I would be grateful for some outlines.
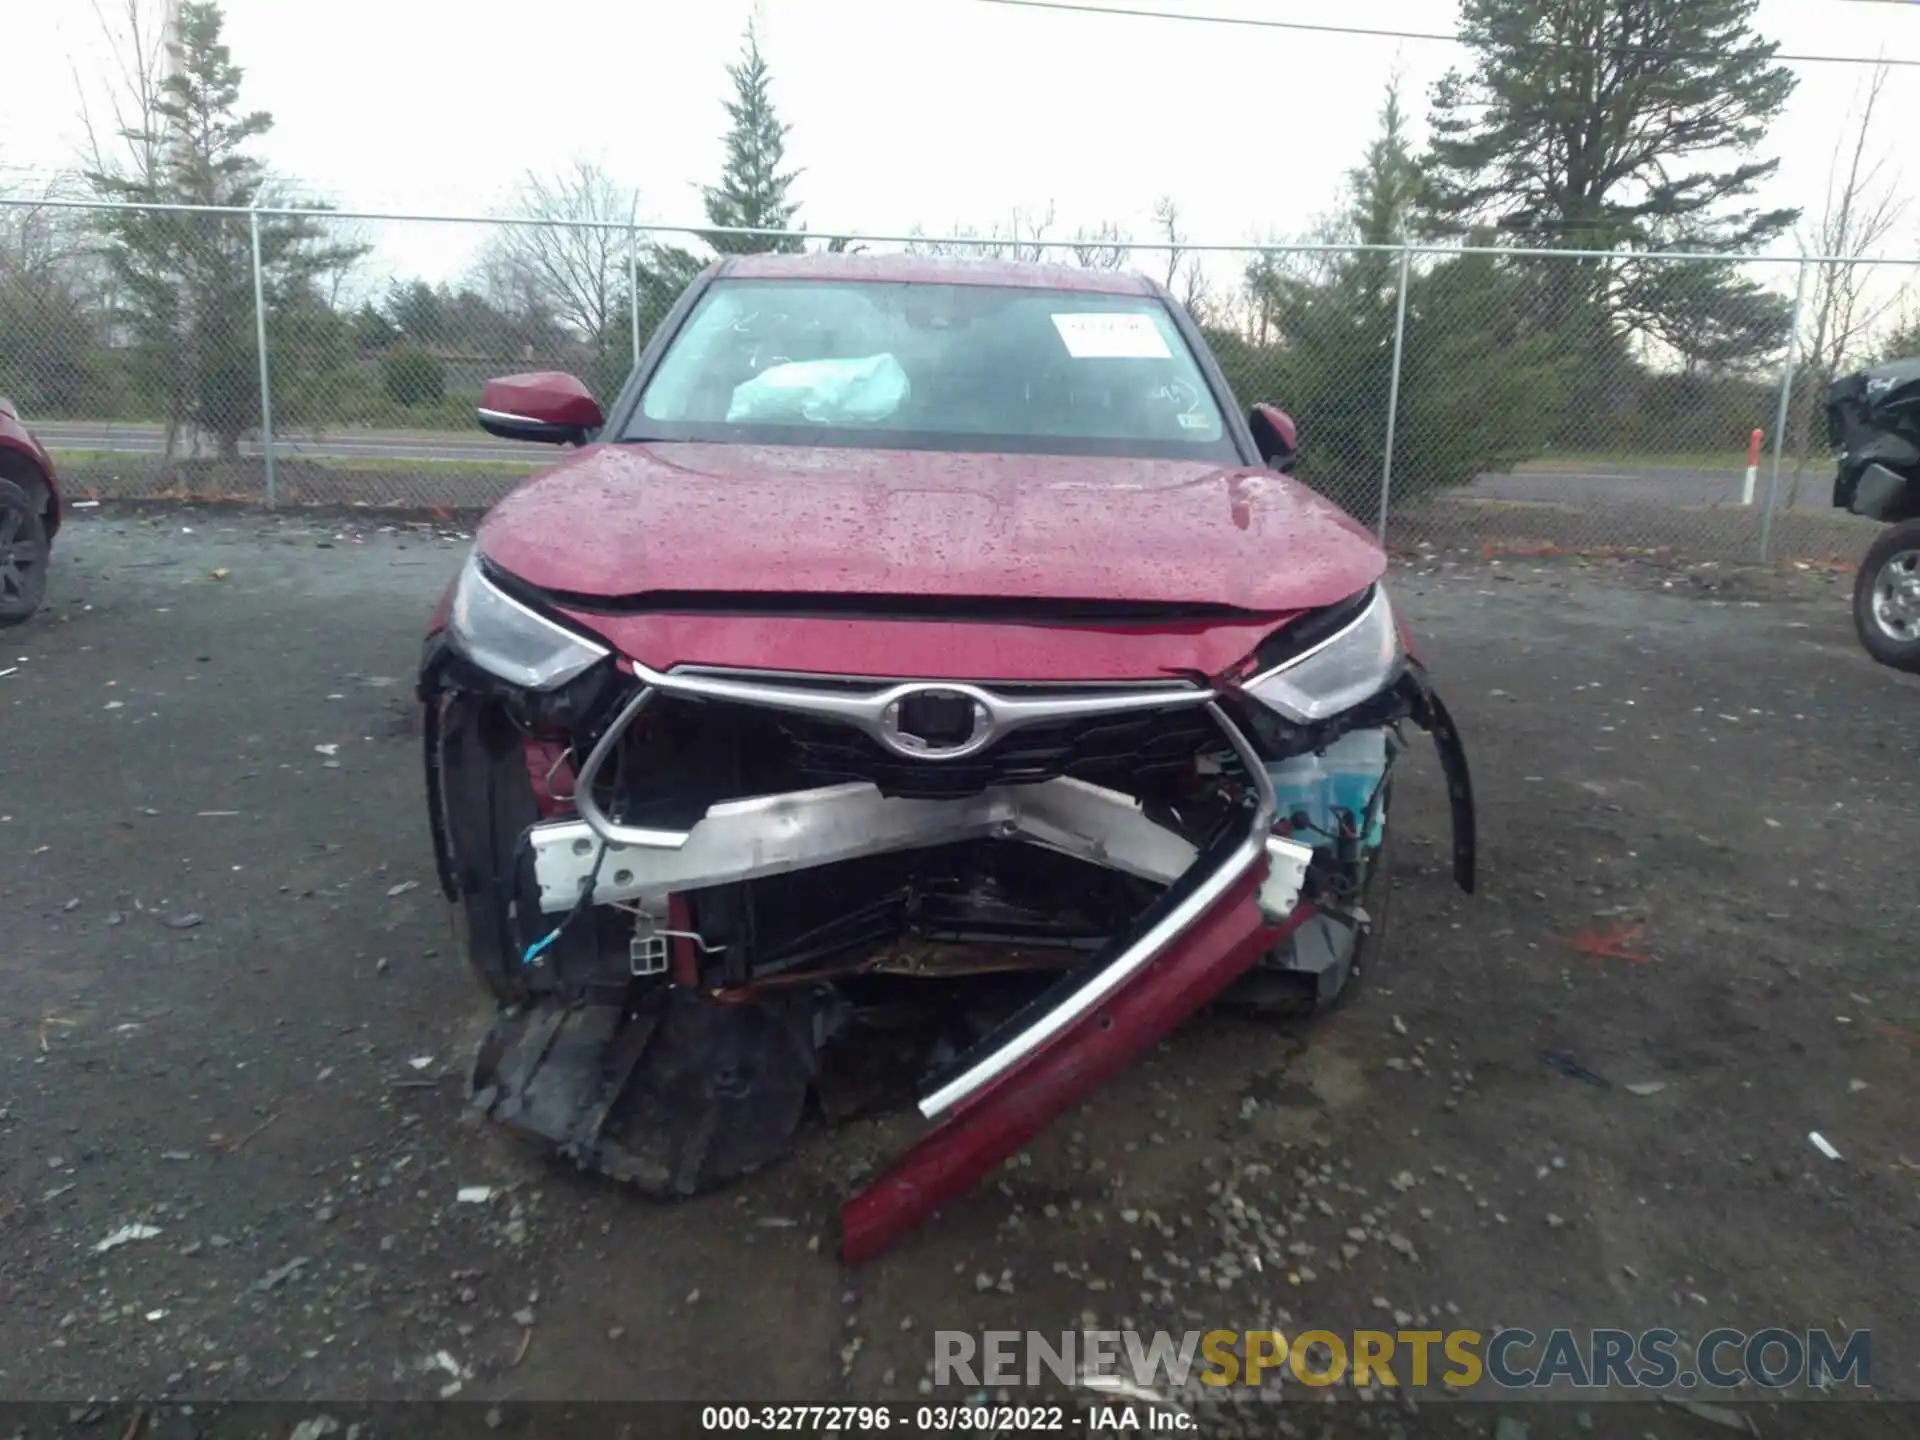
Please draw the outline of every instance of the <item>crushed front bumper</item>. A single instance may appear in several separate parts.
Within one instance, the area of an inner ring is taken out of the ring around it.
[[[900,850],[981,838],[1019,839],[1166,885],[1190,867],[1197,853],[1193,844],[1147,818],[1138,799],[1068,777],[1035,784],[995,787],[964,798],[944,800],[883,796],[873,784],[851,783],[715,804],[687,831],[654,831],[658,842],[644,846],[604,840],[593,824],[580,818],[535,826],[529,838],[544,913],[570,911],[590,884],[592,903],[664,906],[670,893],[771,876]]]
[[[685,831],[637,828],[615,823],[592,799],[596,778],[628,729],[658,694],[693,688],[702,695],[746,693],[762,703],[794,695],[793,689],[701,676],[648,675],[588,756],[573,786],[577,818],[536,825],[528,834],[543,912],[564,914],[582,903],[629,903],[662,910],[677,892],[979,837],[1021,840],[1171,887],[1131,931],[1052,988],[944,1073],[919,1099],[929,1119],[947,1113],[997,1083],[1097,1007],[1171,947],[1239,882],[1258,873],[1251,903],[1257,929],[1291,917],[1313,853],[1310,847],[1273,835],[1275,799],[1261,757],[1210,693],[1189,687],[1158,687],[1092,701],[1114,709],[1201,706],[1246,767],[1256,792],[1240,833],[1203,856],[1191,842],[1150,819],[1133,797],[1064,776],[1037,784],[998,786],[958,799],[888,798],[871,785],[851,784],[719,803]],[[854,718],[883,712],[885,700],[835,700]]]
[[[1041,1129],[1216,996],[1316,913],[1303,894],[1315,851],[1275,831],[1275,796],[1262,758],[1216,692],[1187,685],[1141,687],[1133,694],[1089,697],[1106,709],[1189,708],[1200,711],[1241,761],[1250,790],[1231,824],[1204,847],[1158,823],[1133,796],[1073,778],[991,786],[970,795],[934,800],[885,795],[873,784],[837,784],[718,802],[684,829],[621,825],[595,803],[595,780],[629,728],[660,695],[819,705],[820,693],[695,672],[658,675],[636,667],[637,686],[593,746],[572,785],[573,816],[532,824],[525,834],[542,913],[565,916],[586,905],[620,905],[670,917],[675,895],[901,851],[985,838],[1035,845],[1166,887],[1132,925],[926,1079],[917,1096],[921,1115],[939,1123],[843,1210],[843,1255],[852,1264],[871,1257],[1031,1140]],[[536,1017],[519,1045],[528,1058],[495,1067],[500,1078],[477,1096],[498,1117],[555,1139],[582,1164],[684,1194],[677,1159],[642,1164],[619,1154],[601,1130],[645,1043],[615,1007]],[[1439,746],[1454,812],[1456,873],[1472,889],[1472,801],[1458,736],[1418,666],[1409,667],[1400,712],[1430,730]],[[884,691],[845,699],[848,724],[877,724]],[[669,1006],[690,1009],[696,997],[679,974]],[[541,1065],[578,1072],[563,1085],[538,1078]],[[764,1044],[781,1048],[788,1034],[770,1019]],[[664,1012],[643,1022],[669,1035],[676,1017]]]

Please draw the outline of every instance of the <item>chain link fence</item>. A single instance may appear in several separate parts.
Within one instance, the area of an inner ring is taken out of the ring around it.
[[[1716,561],[1857,556],[1875,528],[1831,509],[1823,407],[1826,383],[1889,345],[1913,281],[1908,264],[1405,247],[1141,245],[1102,235],[1071,240],[852,236],[777,242],[872,253],[978,254],[1147,273],[1167,284],[1205,330],[1241,405],[1270,400],[1293,413],[1303,438],[1299,475],[1399,547],[1496,554],[1623,554]],[[41,434],[74,498],[186,498],[457,513],[488,507],[552,456],[484,436],[472,420],[483,380],[519,370],[568,370],[609,398],[681,288],[716,251],[765,248],[770,238],[588,223],[171,209],[0,200],[0,389]]]

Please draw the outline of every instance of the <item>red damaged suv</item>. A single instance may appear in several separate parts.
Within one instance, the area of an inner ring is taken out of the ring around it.
[[[835,255],[776,255],[720,261],[683,295],[607,412],[571,376],[527,374],[488,383],[478,419],[491,434],[577,447],[492,510],[433,624],[422,671],[428,793],[441,882],[463,919],[468,960],[502,1005],[475,1066],[475,1104],[588,1166],[658,1194],[689,1194],[752,1171],[787,1150],[810,1113],[830,1119],[914,1096],[926,1133],[843,1210],[843,1256],[857,1263],[911,1227],[1210,999],[1299,1012],[1333,1002],[1350,983],[1384,903],[1391,781],[1409,722],[1436,738],[1451,801],[1457,883],[1473,887],[1473,802],[1460,738],[1406,641],[1383,583],[1384,552],[1347,514],[1292,479],[1293,422],[1267,405],[1243,420],[1200,333],[1162,287],[1142,277],[1034,265]]]

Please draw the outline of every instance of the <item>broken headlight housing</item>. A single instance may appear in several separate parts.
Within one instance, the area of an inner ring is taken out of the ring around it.
[[[480,668],[512,684],[534,691],[550,691],[568,683],[608,656],[609,651],[530,608],[489,579],[477,546],[470,554],[456,584],[448,622],[448,634],[456,649]]]
[[[1262,669],[1242,687],[1246,693],[1285,718],[1300,724],[1312,724],[1346,711],[1379,693],[1396,679],[1406,659],[1393,609],[1383,586],[1377,584],[1347,602],[1311,616],[1272,639],[1255,656]]]

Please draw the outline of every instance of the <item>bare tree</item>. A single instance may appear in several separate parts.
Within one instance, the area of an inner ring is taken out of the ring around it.
[[[1165,239],[1166,263],[1163,282],[1170,291],[1174,289],[1185,259],[1177,202],[1170,196],[1161,196],[1153,206],[1153,218],[1158,232]]]
[[[170,7],[162,0],[124,0],[112,11],[103,8],[102,0],[92,0],[92,9],[108,54],[106,138],[94,121],[85,86],[76,68],[73,72],[86,148],[86,167],[93,172],[118,174],[151,186],[160,184],[165,158],[166,128],[160,114],[167,63],[167,16]]]
[[[100,0],[91,0],[92,10],[108,54],[104,121],[96,122],[86,86],[76,67],[73,72],[85,150],[81,163],[89,176],[115,177],[156,195],[165,191],[169,126],[164,114],[164,84],[168,70],[169,20],[174,7],[169,0],[122,0],[111,9]],[[187,423],[188,396],[185,366],[174,366],[153,385],[165,418],[163,456],[171,461]],[[107,267],[101,300],[104,311],[114,318],[115,340],[126,339],[122,315],[129,301],[129,287]],[[190,434],[191,447],[197,452],[200,437]]]
[[[1043,213],[1037,216],[1025,215],[1018,207],[1012,212],[1007,233],[1008,239],[1005,258],[1022,262],[1038,262],[1046,259],[1049,247],[1045,239],[1055,222],[1055,204],[1049,199]],[[1021,237],[1023,222],[1026,230],[1026,238]]]
[[[167,64],[169,0],[121,0],[111,6],[104,0],[91,0],[92,12],[104,43],[105,114],[97,122],[86,85],[76,67],[72,72],[85,151],[80,160],[86,173],[123,176],[157,192],[164,182],[166,125],[161,113]],[[177,373],[160,387],[165,418],[164,456],[172,458],[179,440],[185,403],[181,377]],[[97,304],[103,316],[116,316],[122,307],[122,289],[107,266],[100,265]]]
[[[955,226],[948,231],[949,238],[932,239],[914,238],[907,247],[909,253],[944,257],[990,259],[1031,262],[1044,260],[1050,247],[1045,237],[1054,224],[1055,210],[1053,202],[1049,201],[1044,212],[1036,217],[1016,207],[1005,227],[998,223],[984,233],[974,226]]]
[[[560,347],[563,340],[547,294],[530,269],[519,263],[508,245],[492,242],[481,249],[471,280],[488,313],[501,317],[509,334],[503,337],[488,334],[468,335],[457,329],[450,340],[485,343],[490,340],[509,339],[515,358],[530,361]],[[467,326],[466,330],[488,328]]]
[[[1081,268],[1105,271],[1117,271],[1127,267],[1131,255],[1130,236],[1114,221],[1104,221],[1090,230],[1085,227],[1076,230],[1070,249],[1074,260]]]
[[[1162,196],[1155,204],[1153,213],[1156,226],[1165,243],[1166,262],[1163,282],[1197,323],[1209,323],[1212,305],[1208,282],[1201,256],[1186,249],[1177,202],[1170,196]]]
[[[628,230],[635,213],[636,197],[591,161],[577,158],[565,172],[551,180],[529,173],[515,208],[521,214],[550,224],[504,226],[488,246],[481,265],[498,297],[511,296],[519,306],[532,300],[602,354],[619,340],[628,304]]]
[[[316,290],[326,309],[343,314],[358,300],[372,298],[358,283],[363,260],[374,248],[373,232],[365,223],[357,220],[335,220],[327,222],[327,232],[336,249],[332,262],[315,275]]]
[[[1245,265],[1239,286],[1224,305],[1215,305],[1214,324],[1235,330],[1250,342],[1263,347],[1277,340],[1281,316],[1291,307],[1336,281],[1341,252],[1323,247],[1353,244],[1350,221],[1337,211],[1318,216],[1302,237],[1257,236],[1249,247],[1254,252]]]
[[[1870,132],[1890,69],[1882,63],[1872,71],[1856,121],[1836,139],[1823,208],[1814,224],[1797,237],[1803,254],[1843,257],[1813,268],[1803,324],[1803,390],[1796,418],[1796,468],[1788,506],[1797,503],[1800,483],[1815,436],[1826,387],[1863,354],[1869,337],[1893,309],[1897,295],[1874,293],[1875,257],[1905,216],[1908,201],[1897,192],[1898,174],[1889,172],[1886,152],[1875,153]]]
[[[98,292],[100,273],[87,223],[81,213],[57,207],[0,207],[0,333],[9,337],[0,350],[0,392],[41,414],[77,415],[104,398],[98,361],[103,337]],[[66,187],[57,179],[44,187],[47,198],[56,198]]]

